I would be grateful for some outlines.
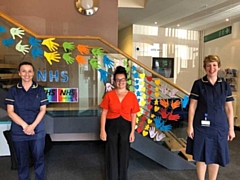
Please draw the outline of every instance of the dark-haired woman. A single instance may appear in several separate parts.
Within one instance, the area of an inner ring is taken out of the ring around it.
[[[134,93],[128,91],[126,87],[127,75],[126,71],[124,67],[118,66],[115,71],[114,74],[115,89],[107,93],[104,97],[100,105],[102,109],[101,118],[100,140],[106,141],[106,156],[105,154],[106,162],[105,161],[106,169],[106,180],[127,180],[127,170],[128,166],[129,156],[130,143],[134,141],[135,137],[134,133],[135,129],[136,117],[136,113],[140,111],[138,101]]]
[[[31,149],[34,160],[35,180],[44,180],[44,158],[45,136],[45,130],[44,123],[42,120],[45,114],[46,110],[46,105],[48,104],[48,100],[45,94],[44,88],[33,81],[34,72],[34,68],[32,64],[28,62],[23,62],[19,64],[18,73],[22,80],[16,85],[10,88],[8,93],[5,99],[5,103],[7,106],[7,111],[9,116],[12,120],[11,129],[11,138],[13,142],[17,158],[18,166],[18,180],[29,180],[29,165],[28,161],[29,153]]]

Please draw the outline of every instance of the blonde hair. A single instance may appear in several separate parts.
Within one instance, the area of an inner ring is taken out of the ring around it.
[[[217,62],[218,63],[218,67],[221,67],[221,62],[219,56],[215,55],[209,55],[205,57],[203,63],[203,67],[206,68],[206,64],[209,62]]]

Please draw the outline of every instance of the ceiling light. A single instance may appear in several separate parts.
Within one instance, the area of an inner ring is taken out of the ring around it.
[[[227,19],[226,17],[226,21],[229,21],[228,17]]]
[[[157,22],[153,23],[156,24],[157,24]]]
[[[177,27],[181,26],[179,25],[181,24],[177,24]]]

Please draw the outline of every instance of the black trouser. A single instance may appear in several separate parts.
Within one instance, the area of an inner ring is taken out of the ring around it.
[[[129,137],[131,130],[131,122],[124,120],[121,116],[115,119],[111,119],[106,121],[106,129],[107,137],[105,153],[106,163],[105,161],[106,169],[106,180],[127,180],[127,171],[129,159],[129,150],[130,148]]]

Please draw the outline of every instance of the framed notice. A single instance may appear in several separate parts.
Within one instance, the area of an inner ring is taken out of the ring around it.
[[[167,78],[173,78],[174,72],[174,58],[169,58],[157,57],[153,57],[152,62],[152,70],[153,70],[159,74]],[[152,77],[155,78],[157,77],[153,74]]]

